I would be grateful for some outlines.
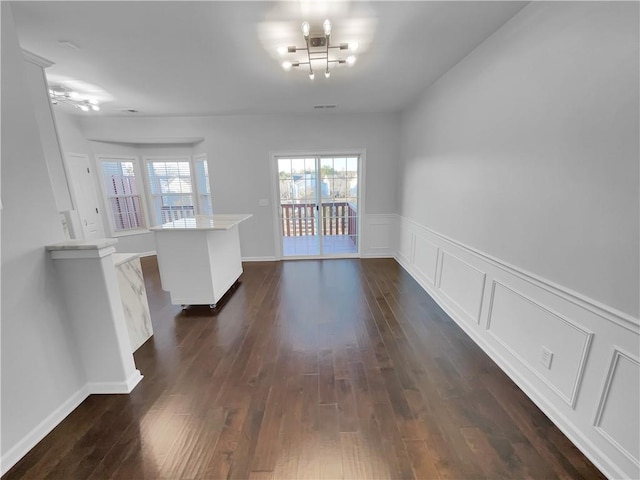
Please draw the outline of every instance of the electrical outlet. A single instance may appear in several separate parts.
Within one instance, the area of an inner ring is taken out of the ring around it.
[[[540,363],[546,367],[547,369],[551,369],[551,365],[553,357],[553,353],[547,348],[543,346],[541,349],[540,356]]]

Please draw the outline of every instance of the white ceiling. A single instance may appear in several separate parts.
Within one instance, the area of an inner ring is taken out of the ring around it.
[[[21,47],[55,63],[46,71],[51,84],[65,82],[76,90],[89,93],[102,102],[101,112],[70,111],[84,115],[128,115],[121,110],[131,108],[141,111],[136,115],[205,115],[308,112],[317,104],[337,104],[336,112],[376,112],[399,111],[411,103],[421,91],[447,71],[527,4],[523,2],[473,1],[469,2],[339,1],[327,2],[300,0],[283,2],[207,1],[152,1],[108,2],[80,1],[11,2]],[[325,79],[320,65],[312,82],[302,70],[283,71],[276,48],[281,45],[304,45],[299,26],[304,19],[312,24],[312,32],[320,30],[325,16],[333,22],[332,43],[357,40],[360,44],[357,63],[352,67],[340,65]],[[66,47],[61,41],[73,42],[79,49]]]

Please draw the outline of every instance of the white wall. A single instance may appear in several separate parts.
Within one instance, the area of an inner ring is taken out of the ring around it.
[[[394,114],[347,115],[317,113],[306,115],[295,115],[165,118],[153,118],[149,117],[127,118],[86,117],[82,119],[82,129],[86,138],[120,138],[204,137],[204,141],[194,147],[194,153],[206,153],[209,161],[214,213],[253,213],[253,218],[241,225],[241,244],[243,258],[273,258],[275,254],[273,210],[271,206],[263,207],[258,206],[259,199],[272,199],[272,183],[270,167],[270,154],[277,152],[300,152],[352,150],[362,148],[366,149],[366,214],[391,214],[396,212],[395,190],[399,145],[399,116]],[[91,142],[95,155],[102,154],[101,143]],[[65,136],[61,133],[63,145]]]
[[[58,211],[72,210],[73,207],[66,175],[53,116],[52,106],[49,100],[47,83],[43,65],[34,63],[35,59],[31,60],[26,59],[24,63],[25,72],[31,96],[34,101],[34,107],[44,153],[52,185]]]
[[[44,248],[47,244],[63,241],[64,237],[49,177],[33,106],[27,84],[23,60],[18,44],[9,4],[2,1],[2,79],[2,148],[2,238],[1,267],[3,279],[1,297],[2,324],[1,349],[1,414],[2,418],[1,449],[3,472],[45,433],[57,423],[82,399],[76,395],[85,385],[84,373],[78,363],[78,356],[53,265]]]
[[[594,2],[587,5],[580,3],[563,3],[553,7],[541,3],[531,5],[437,82],[403,119],[404,166],[400,191],[400,214],[434,230],[637,317],[640,312],[639,288],[638,39],[637,3]]]
[[[434,84],[402,118],[402,162],[398,186],[399,220],[398,259],[431,295],[602,470],[612,477],[640,478],[640,397],[639,244],[639,44],[638,3],[588,2],[532,2]],[[539,356],[544,346],[554,352],[551,368],[542,367]]]

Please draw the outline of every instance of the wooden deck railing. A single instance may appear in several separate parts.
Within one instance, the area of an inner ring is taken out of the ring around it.
[[[353,205],[347,202],[337,202],[335,203],[324,203],[320,205],[322,212],[322,224],[320,227],[323,235],[357,235],[357,212]],[[285,203],[281,204],[282,228],[283,236],[289,237],[294,236],[316,235],[316,221],[317,215],[315,203],[298,204],[294,203]]]

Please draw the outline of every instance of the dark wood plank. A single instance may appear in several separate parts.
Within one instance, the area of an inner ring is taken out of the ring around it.
[[[191,308],[185,312],[169,303],[168,293],[162,291],[155,257],[141,259],[155,334],[133,356],[145,378],[130,395],[92,395],[5,475],[3,479],[251,479],[270,480],[311,478],[384,479],[536,478],[599,479],[604,477],[393,259],[268,262],[245,263],[241,283],[220,312]]]

